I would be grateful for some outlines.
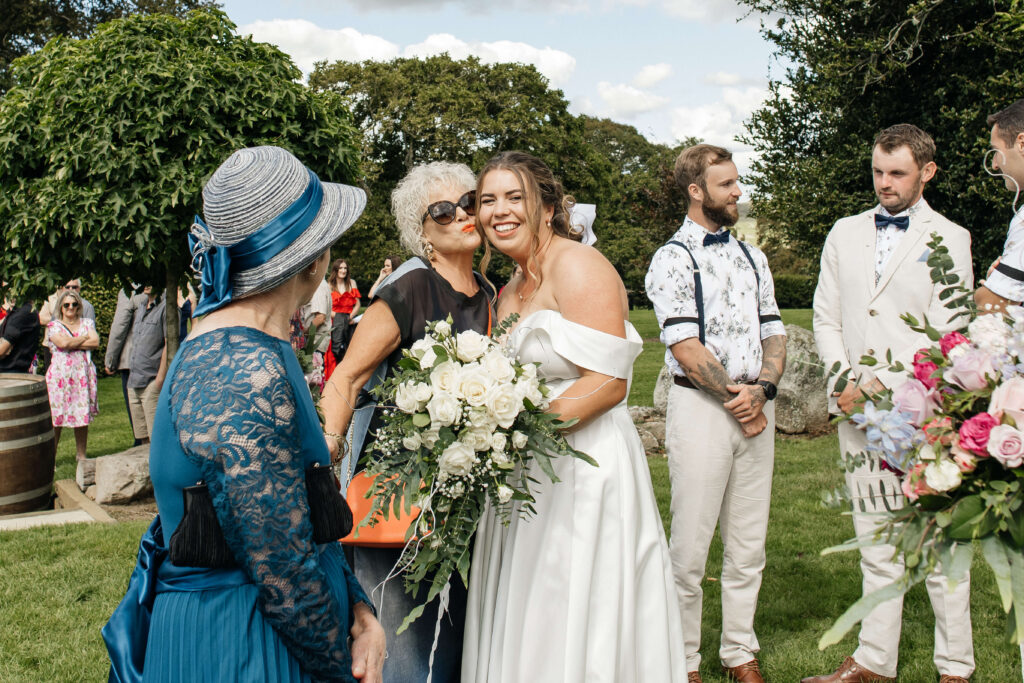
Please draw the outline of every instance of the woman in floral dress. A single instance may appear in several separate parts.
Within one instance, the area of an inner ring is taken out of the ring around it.
[[[57,298],[54,319],[47,324],[48,343],[53,357],[46,373],[46,380],[55,435],[55,443],[59,443],[62,427],[74,427],[77,460],[85,460],[88,425],[98,412],[97,391],[97,372],[91,360],[91,350],[98,348],[99,340],[94,321],[81,316],[82,300],[78,293],[66,289]]]

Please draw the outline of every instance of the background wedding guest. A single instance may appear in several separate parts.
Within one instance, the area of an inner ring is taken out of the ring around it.
[[[51,352],[51,361],[46,373],[46,379],[55,441],[58,445],[63,426],[74,428],[77,460],[85,460],[89,424],[98,412],[98,390],[96,369],[91,360],[91,350],[98,347],[99,340],[94,321],[81,316],[82,300],[76,290],[67,289],[55,300],[54,317],[47,325],[48,342]]]
[[[4,306],[9,312],[0,323],[0,373],[25,373],[30,372],[37,348],[40,328],[39,317],[33,307],[33,302],[29,301],[17,306],[13,300],[5,297]]]
[[[646,277],[646,290],[662,329],[661,338],[667,349],[665,358],[673,376],[666,417],[666,446],[671,484],[671,549],[690,680],[699,682],[703,583],[710,542],[719,523],[724,550],[721,579],[722,627],[719,656],[728,679],[748,683],[764,683],[756,656],[760,648],[753,626],[763,571],[774,458],[774,402],[778,383],[785,368],[786,336],[774,295],[773,281],[764,253],[733,238],[727,229],[738,221],[739,178],[729,150],[704,143],[683,150],[675,162],[675,181],[689,198],[686,219],[670,241],[656,252]]]
[[[130,373],[129,361],[131,356],[134,318],[137,310],[148,302],[148,295],[152,288],[148,286],[144,288],[134,285],[130,296],[123,289],[119,290],[116,307],[109,332],[104,362],[106,375],[113,375],[116,371],[120,376],[124,401],[130,424],[135,434],[128,388],[128,380]],[[138,446],[143,442],[135,435],[133,445]]]
[[[64,291],[73,291],[81,294],[81,278],[73,278],[68,280],[51,295],[42,306],[39,313],[40,325],[46,325],[56,314],[55,306],[57,297]],[[82,313],[81,317],[90,319],[95,322],[96,316],[94,306],[88,301],[82,298]]]
[[[166,346],[165,297],[162,293],[158,298],[152,287],[136,308],[132,327],[133,343],[129,359],[128,395],[135,438],[144,444],[149,443],[159,395],[167,369]]]
[[[980,310],[1002,310],[1008,305],[1021,303],[1024,299],[1024,207],[1018,208],[1024,184],[1024,99],[1020,99],[1001,111],[988,117],[987,122],[991,127],[990,138],[991,150],[990,154],[991,174],[1003,177],[1006,188],[1015,194],[1013,206],[1015,213],[1010,223],[1002,254],[984,281],[975,292],[975,300]]]
[[[380,289],[361,320],[345,356],[323,390],[321,402],[331,453],[340,454],[345,433],[352,421],[356,453],[352,457],[358,458],[365,434],[373,434],[380,421],[371,419],[375,412],[364,407],[353,419],[353,408],[360,404],[360,392],[376,371],[395,367],[405,349],[424,336],[427,322],[453,317],[453,331],[473,330],[485,334],[489,332],[493,290],[473,268],[474,254],[482,241],[471,216],[476,209],[472,198],[476,180],[467,165],[437,162],[414,167],[392,192],[392,209],[403,245],[416,256],[406,261]],[[425,601],[431,577],[426,578],[416,596],[403,592],[400,576],[382,593],[380,615],[389,640],[389,655],[384,668],[385,681],[424,682],[431,668],[431,652],[437,620],[437,600],[432,602],[406,632],[395,634],[409,610]],[[441,618],[437,651],[433,656],[433,680],[441,682],[458,681],[462,651],[466,590],[460,580],[452,580],[447,615]],[[401,548],[355,547],[353,567],[362,585],[375,587],[388,577],[401,555]]]
[[[352,333],[352,319],[359,313],[361,296],[356,282],[350,275],[348,263],[343,259],[337,259],[331,265],[327,281],[331,289],[332,306],[331,325],[331,339],[325,359],[325,377],[329,378],[345,353]]]
[[[321,280],[311,299],[301,307],[300,314],[304,328],[308,331],[315,325],[316,329],[314,336],[314,352],[320,354],[322,358],[326,353],[330,340],[332,299],[330,286],[325,280]]]
[[[372,300],[378,288],[385,279],[396,269],[401,265],[402,259],[394,255],[390,255],[385,257],[383,265],[376,280],[371,287],[366,298]]]
[[[331,491],[305,485],[312,472],[327,472],[331,461],[303,373],[288,342],[289,317],[310,297],[327,270],[330,245],[357,220],[365,205],[365,193],[358,188],[321,181],[289,152],[275,146],[237,150],[216,170],[203,189],[204,221],[197,219],[190,241],[204,281],[230,285],[205,289],[196,311],[201,317],[173,360],[153,430],[151,472],[159,514],[140,544],[140,561],[125,598],[103,631],[112,658],[111,680],[123,681],[126,669],[138,674],[130,679],[172,683],[258,681],[289,683],[324,681],[379,683],[386,641],[365,593],[353,577],[336,536],[319,536],[314,504]],[[223,541],[191,533],[182,490],[201,480],[207,486],[213,518],[206,521],[223,531]],[[274,240],[265,239],[265,230],[276,231]],[[171,532],[182,529],[176,544]]]
[[[839,362],[840,372],[828,379],[829,409],[834,414],[848,413],[868,394],[903,383],[907,376],[882,366],[868,367],[859,362],[865,354],[883,357],[888,349],[896,360],[910,367],[916,350],[931,345],[925,333],[913,331],[899,316],[909,313],[946,333],[954,327],[947,322],[953,314],[939,297],[944,285],[932,283],[928,262],[930,234],[938,232],[954,263],[954,271],[968,289],[973,286],[969,233],[933,210],[923,198],[924,186],[936,175],[934,140],[914,125],[898,124],[882,131],[873,144],[871,170],[878,204],[865,212],[839,220],[830,231],[822,253],[820,274],[814,297],[813,332],[825,369]],[[936,571],[925,581],[936,620],[934,661],[943,683],[965,683],[975,668],[971,630],[968,575],[951,590],[942,572]],[[845,476],[852,500],[854,530],[858,537],[871,538],[886,510],[904,507],[899,478],[874,455],[865,454],[866,433],[846,420],[838,424],[841,455],[864,454],[865,462]],[[901,597],[880,604],[862,622],[857,650],[834,673],[802,679],[804,683],[848,683],[896,680],[903,602]],[[870,545],[860,548],[864,595],[891,584],[903,575],[903,561],[892,546]],[[849,371],[849,382],[841,392],[834,389],[840,373]]]

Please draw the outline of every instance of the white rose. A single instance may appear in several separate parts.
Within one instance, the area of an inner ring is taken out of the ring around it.
[[[413,358],[421,359],[426,351],[431,349],[436,342],[433,338],[428,335],[424,338],[415,341],[409,349],[409,353]]]
[[[507,437],[503,432],[495,431],[490,438],[490,446],[493,450],[501,452],[505,450],[507,446]]]
[[[488,394],[487,401],[487,407],[490,413],[500,426],[504,428],[510,428],[523,406],[522,400],[512,385],[504,384],[498,384],[493,387]]]
[[[491,462],[496,466],[503,469],[510,466],[511,461],[506,453],[502,451],[492,451],[490,455]]]
[[[521,449],[525,447],[528,441],[528,436],[520,431],[514,430],[512,436],[512,443],[513,447],[517,449]]]
[[[420,405],[415,393],[411,382],[401,383],[396,389],[395,398],[395,405],[404,413],[412,414],[416,412],[420,409]]]
[[[471,408],[468,418],[469,425],[475,428],[484,429],[489,432],[493,432],[497,428],[497,423],[485,406]]]
[[[429,449],[433,448],[439,438],[439,427],[432,425],[431,428],[421,433],[420,438],[422,445]]]
[[[460,373],[459,366],[450,361],[446,361],[437,365],[430,373],[430,382],[435,393],[439,391],[450,393],[456,395],[459,393],[459,385]]]
[[[534,363],[527,363],[522,366],[522,376],[531,379],[537,378],[537,365]]]
[[[490,432],[476,428],[460,431],[459,439],[475,451],[485,451],[490,448],[491,438]]]
[[[942,492],[950,490],[958,486],[961,482],[961,473],[959,467],[953,462],[944,458],[928,464],[925,468],[924,473],[925,481],[927,485],[936,491]]]
[[[1000,355],[1006,352],[1010,329],[999,315],[980,315],[968,325],[967,336],[978,348],[992,355]]]
[[[455,441],[444,450],[439,459],[438,463],[440,471],[456,476],[463,476],[470,473],[476,460],[475,452],[466,444],[459,441]]]
[[[452,330],[450,324],[445,320],[441,320],[436,323],[434,330],[435,333],[441,337],[450,336]]]
[[[459,416],[461,412],[461,406],[459,401],[456,397],[449,393],[441,391],[435,391],[433,395],[427,404],[426,409],[430,416],[432,424],[436,424],[440,426],[447,426],[453,424]]]
[[[425,405],[428,402],[432,395],[432,390],[430,385],[423,382],[418,382],[412,388],[412,392],[416,400],[420,403],[421,407]]]
[[[477,332],[470,330],[459,333],[456,337],[456,353],[458,358],[464,362],[470,362],[475,361],[483,355],[487,350],[491,343],[489,338]]]
[[[499,502],[504,504],[508,502],[512,498],[513,494],[513,489],[505,485],[499,485],[496,492]]]
[[[515,370],[508,358],[499,349],[491,349],[481,360],[481,364],[489,377],[496,382],[507,382],[512,380],[515,375]]]
[[[438,358],[432,346],[431,346],[425,350],[419,360],[420,368],[424,370],[432,368],[436,362]]]
[[[494,383],[482,366],[475,364],[464,366],[459,374],[459,389],[462,396],[470,406],[479,407],[485,404],[488,391]]]
[[[536,407],[542,408],[546,406],[545,398],[539,387],[539,381],[534,378],[521,378],[515,385],[516,390],[520,397],[528,400]]]
[[[422,440],[418,432],[414,432],[403,437],[402,441],[404,449],[411,451],[415,451],[419,449],[422,443]]]

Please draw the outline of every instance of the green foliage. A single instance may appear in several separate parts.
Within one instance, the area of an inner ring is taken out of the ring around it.
[[[160,13],[182,16],[190,10],[202,7],[215,8],[221,5],[211,0],[64,0],[58,3],[51,0],[6,0],[0,13],[0,96],[11,86],[10,65],[14,59],[39,49],[49,40],[57,36],[76,38],[87,38],[100,23],[135,14],[149,14]]]
[[[1024,48],[1024,18],[1020,0],[901,0],[897,2],[851,2],[847,0],[741,0],[746,6],[773,15],[772,23],[763,23],[762,34],[777,46],[777,55],[789,65],[784,77],[771,83],[769,101],[749,120],[747,140],[761,153],[749,179],[757,189],[752,207],[769,231],[794,252],[818,254],[830,227],[840,217],[862,211],[874,203],[870,171],[871,145],[878,131],[900,122],[916,124],[936,138],[939,173],[925,192],[932,207],[971,231],[976,271],[982,272],[1000,252],[1010,214],[1010,198],[999,182],[985,175],[981,166],[990,131],[984,118],[1020,97],[1019,56]]]
[[[43,49],[14,63],[14,85],[0,101],[0,223],[5,227],[0,269],[18,294],[52,292],[60,273],[79,272],[163,285],[184,271],[188,262],[186,231],[199,208],[201,184],[232,151],[249,145],[274,144],[288,148],[327,181],[353,181],[358,171],[354,129],[337,95],[311,92],[297,81],[301,73],[279,49],[235,35],[235,26],[219,11],[194,11],[184,20],[165,15],[135,16],[102,25],[86,40],[54,39]]]
[[[811,275],[787,273],[773,274],[776,302],[780,308],[807,308],[811,307],[816,286],[817,278]]]
[[[93,361],[101,377],[104,372],[104,360],[109,339],[110,328],[115,312],[120,285],[106,278],[102,279],[97,278],[89,279],[83,278],[81,295],[93,305],[96,313],[96,328],[99,338],[99,347],[91,353]]]

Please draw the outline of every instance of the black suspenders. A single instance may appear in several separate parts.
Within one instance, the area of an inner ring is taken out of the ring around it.
[[[694,285],[694,295],[697,313],[697,317],[676,317],[666,319],[664,327],[682,323],[694,323],[698,325],[700,344],[705,345],[704,299],[699,266],[690,249],[680,241],[671,240],[666,245],[674,245],[682,248],[690,258],[693,265]],[[743,241],[737,239],[736,241],[754,272],[757,285],[757,293],[756,298],[758,305],[759,323],[763,323],[781,320],[779,315],[760,315],[760,275],[749,250]]]

